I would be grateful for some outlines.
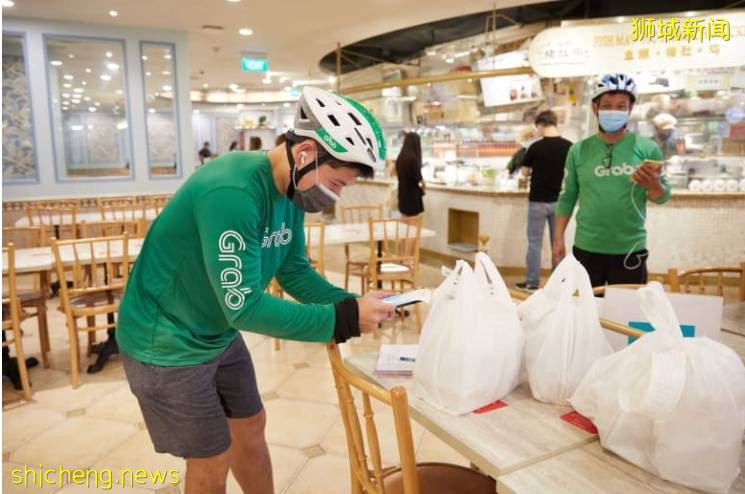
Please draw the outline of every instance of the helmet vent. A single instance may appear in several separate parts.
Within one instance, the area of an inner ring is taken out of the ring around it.
[[[325,107],[326,106],[321,99],[317,98],[316,99],[317,103],[322,107]]]
[[[306,120],[308,119],[302,106],[300,106],[300,117],[302,120]]]
[[[354,146],[354,142],[350,137],[346,137],[347,142],[351,145]]]
[[[361,123],[354,114],[350,112],[349,114],[348,112],[349,117],[353,120],[356,125],[361,125]]]
[[[370,138],[369,137],[367,138],[366,139],[371,149],[372,147],[373,149],[373,144]]]
[[[328,117],[328,118],[335,126],[339,127],[341,125],[333,114],[329,114]]]

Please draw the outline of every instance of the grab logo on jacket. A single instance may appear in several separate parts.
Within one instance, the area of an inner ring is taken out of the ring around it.
[[[634,167],[624,162],[622,166],[616,166],[608,167],[603,165],[599,165],[595,167],[594,171],[595,175],[599,177],[616,176],[628,175],[629,176],[633,174],[635,169]]]
[[[262,241],[261,248],[267,248],[276,247],[288,245],[292,240],[293,234],[292,230],[286,227],[285,223],[283,222],[280,229],[269,234],[269,228],[265,228],[265,234]]]
[[[236,253],[240,251],[245,251],[246,245],[244,240],[238,232],[231,230],[227,230],[220,235],[219,240],[219,261],[231,264],[223,268],[220,273],[220,279],[221,287],[225,292],[224,302],[231,310],[239,310],[244,304],[246,295],[251,293],[251,287],[241,287],[243,280],[241,269],[242,265],[241,259]]]

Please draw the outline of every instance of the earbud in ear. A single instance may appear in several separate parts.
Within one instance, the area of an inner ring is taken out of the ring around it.
[[[305,152],[301,152],[300,155],[300,159],[301,163],[299,164],[304,165],[305,163],[305,158],[306,154]]]

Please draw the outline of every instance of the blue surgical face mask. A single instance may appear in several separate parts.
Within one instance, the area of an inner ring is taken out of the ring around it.
[[[629,114],[627,111],[617,110],[598,110],[598,120],[601,130],[610,133],[616,132],[622,129],[627,123]]]

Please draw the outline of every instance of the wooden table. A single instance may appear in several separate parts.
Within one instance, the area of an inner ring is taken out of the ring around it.
[[[335,245],[340,245],[354,243],[365,243],[369,242],[369,227],[368,223],[350,223],[344,224],[340,223],[338,224],[327,224],[325,227],[325,239],[324,243],[326,246]],[[378,224],[374,232],[374,239],[379,242],[384,240],[383,224]],[[428,229],[422,228],[421,233],[422,238],[434,237],[436,232]],[[387,224],[388,230],[388,238],[395,238],[395,233],[392,224]],[[399,238],[406,238],[406,225],[398,224],[401,233]],[[311,245],[317,245],[317,238],[313,237]],[[413,232],[414,228],[408,228]]]
[[[454,416],[438,410],[416,397],[413,378],[381,376],[373,374],[378,353],[368,353],[348,357],[344,362],[356,372],[388,389],[400,385],[407,389],[411,417],[460,453],[485,473],[495,478],[598,440],[596,436],[564,421],[559,417],[573,410],[569,407],[545,404],[532,399],[528,386],[524,384],[502,400],[509,406],[481,414]]]
[[[650,493],[680,494],[701,492],[662,479],[626,461],[614,454],[602,449],[599,443],[595,442],[580,448],[574,449],[501,477],[497,479],[497,491],[501,494],[612,494]],[[728,492],[732,493],[745,493],[745,479],[742,473]],[[741,469],[745,469],[745,448],[741,462]]]
[[[89,222],[95,222],[102,221],[101,213],[97,211],[90,212],[76,213],[76,223]],[[106,212],[106,220],[111,221],[121,220],[142,219],[142,209],[135,210],[134,218],[132,218],[132,213],[128,211],[121,218],[118,212],[115,217],[113,212],[109,211]],[[145,219],[148,221],[153,221],[157,216],[156,210],[151,208],[145,209]],[[15,223],[15,226],[29,226],[29,220],[27,216],[19,218]],[[63,224],[72,224],[72,219],[71,215],[63,214],[61,216]],[[52,226],[60,226],[58,224]]]
[[[729,303],[725,303],[723,307],[722,320],[721,324],[723,330],[745,336],[745,302],[733,302]]]

